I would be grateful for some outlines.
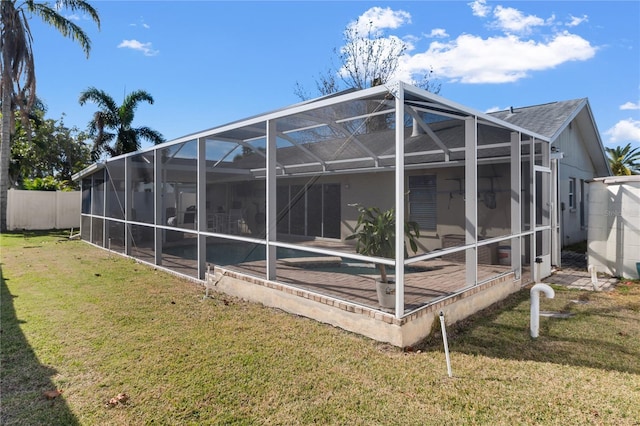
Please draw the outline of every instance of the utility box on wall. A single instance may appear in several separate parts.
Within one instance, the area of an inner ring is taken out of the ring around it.
[[[589,204],[588,237],[588,262],[590,266],[594,266],[598,272],[603,272],[613,276],[635,279],[639,277],[638,269],[636,265],[640,260],[640,176],[617,176],[602,178],[596,178],[589,182],[590,197]]]

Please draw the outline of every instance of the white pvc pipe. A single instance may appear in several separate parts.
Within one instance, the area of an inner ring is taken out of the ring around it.
[[[591,282],[593,286],[594,290],[596,290],[597,292],[598,287],[598,283],[597,270],[595,265],[589,265],[588,269],[590,273],[591,278]]]
[[[554,298],[555,294],[554,290],[548,285],[541,283],[538,283],[533,286],[530,291],[531,302],[530,313],[530,333],[532,338],[537,338],[539,334],[539,318],[540,292],[544,293],[546,297],[550,298]]]
[[[448,376],[452,378],[452,371],[451,367],[449,351],[448,346],[446,330],[445,324],[444,315],[443,311],[440,311],[440,315],[439,313],[440,318],[443,341],[446,359],[447,365]]]

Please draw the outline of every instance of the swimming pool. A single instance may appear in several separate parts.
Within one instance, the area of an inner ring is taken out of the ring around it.
[[[337,273],[355,275],[378,275],[379,271],[374,264],[333,256],[319,254],[296,249],[277,247],[276,252],[277,259],[285,261],[288,266],[318,272]],[[206,262],[213,265],[224,266],[237,265],[249,262],[266,260],[266,250],[264,245],[251,243],[223,241],[225,242],[208,243],[206,249]],[[191,260],[197,259],[197,248],[194,244],[187,246],[177,246],[166,248],[163,253]],[[405,273],[424,272],[432,269],[412,265],[405,269]],[[387,265],[387,273],[392,276],[396,270],[392,267]],[[296,259],[296,261],[286,262],[287,259]],[[310,258],[307,263],[304,258]]]
[[[336,264],[323,265],[319,264],[316,264],[308,266],[300,265],[305,269],[311,270],[315,272],[325,272],[340,273],[354,275],[379,275],[379,269],[374,265],[375,264],[355,261],[349,261]],[[405,273],[413,273],[426,272],[432,270],[433,268],[413,266],[409,266],[405,268]],[[388,266],[386,268],[387,274],[391,275],[395,275],[395,268]]]
[[[222,266],[262,260],[266,260],[266,246],[258,244],[239,242],[223,242],[221,243],[209,243],[206,247],[206,262]],[[167,247],[162,252],[166,254],[193,260],[197,259],[197,245]],[[278,247],[276,250],[276,255],[278,259],[286,258],[323,257],[322,255],[293,249]]]

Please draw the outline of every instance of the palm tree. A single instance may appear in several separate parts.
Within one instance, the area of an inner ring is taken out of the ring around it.
[[[631,144],[629,143],[623,148],[619,146],[615,148],[605,148],[608,156],[609,164],[614,175],[620,176],[640,174],[640,147],[637,147],[631,150]]]
[[[147,127],[132,127],[135,110],[139,102],[145,101],[152,105],[154,101],[150,94],[142,90],[138,90],[128,94],[125,98],[121,106],[117,106],[112,97],[105,92],[94,87],[90,87],[80,94],[79,103],[83,106],[88,100],[96,103],[100,109],[94,115],[88,126],[90,136],[94,138],[94,144],[92,150],[92,158],[95,162],[105,153],[114,156],[136,151],[140,149],[140,139],[145,139],[155,144],[164,142],[163,136],[158,132]],[[114,142],[113,146],[109,145]]]
[[[0,5],[0,46],[1,52],[0,61],[2,82],[1,86],[1,110],[2,114],[0,135],[0,232],[7,229],[6,216],[9,164],[11,152],[11,134],[14,128],[15,110],[29,111],[36,98],[36,85],[34,59],[32,47],[33,39],[29,24],[31,17],[36,16],[59,31],[63,36],[71,38],[78,42],[88,58],[91,44],[89,38],[80,27],[59,13],[63,9],[88,15],[100,27],[99,17],[95,9],[84,0],[58,0],[54,6],[47,3],[30,0],[1,0]]]

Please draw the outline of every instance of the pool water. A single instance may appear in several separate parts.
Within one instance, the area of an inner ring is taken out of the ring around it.
[[[266,249],[264,245],[247,243],[218,243],[214,244],[208,244],[206,250],[206,262],[222,266],[238,264],[246,262],[257,261],[266,259]],[[177,246],[164,249],[164,253],[191,260],[197,259],[197,247],[193,245],[188,246]],[[276,251],[277,258],[319,257],[318,254],[291,249],[278,247]]]
[[[328,272],[341,273],[355,275],[379,275],[379,269],[374,264],[353,261],[330,265],[315,265],[304,268],[318,272]],[[405,271],[407,273],[412,273],[425,272],[431,270],[430,268],[422,267],[408,266]],[[388,275],[395,275],[395,268],[387,266],[386,270]]]
[[[295,266],[305,270],[311,270],[315,272],[323,272],[356,275],[377,275],[379,271],[374,264],[349,260],[324,263],[319,263],[317,259],[324,256],[306,251],[277,247],[276,252],[277,259],[296,258],[315,258],[308,263],[296,261]],[[246,243],[226,243],[207,244],[206,254],[206,262],[220,266],[235,265],[247,262],[266,260],[265,245]],[[165,248],[164,252],[178,257],[195,260],[197,256],[197,249],[195,245]],[[423,272],[429,269],[410,266],[406,268],[406,272]],[[387,273],[392,276],[395,272],[394,267],[387,266]],[[335,256],[325,256],[338,259]]]

